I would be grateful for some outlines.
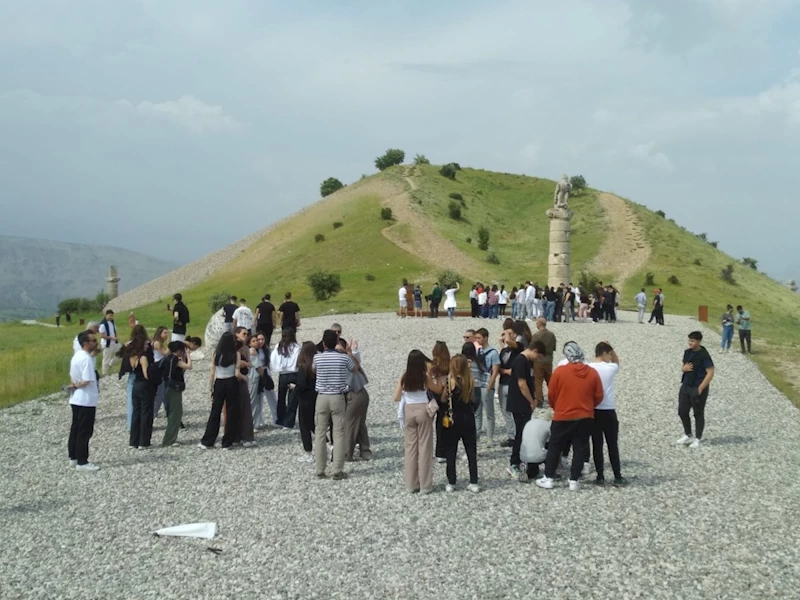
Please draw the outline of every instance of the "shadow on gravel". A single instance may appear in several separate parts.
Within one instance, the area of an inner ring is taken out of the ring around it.
[[[702,444],[709,446],[713,446],[738,445],[749,444],[755,441],[755,438],[751,436],[745,436],[729,435],[731,436],[726,436],[704,440]]]
[[[66,500],[53,498],[41,499],[4,508],[0,508],[0,518],[18,516],[26,514],[32,514],[58,510],[67,505]]]
[[[103,467],[120,467],[131,466],[141,464],[160,464],[172,462],[179,462],[180,458],[177,453],[167,454],[155,454],[161,447],[153,447],[153,449],[148,451],[135,451],[131,450],[132,455],[118,460],[103,461]]]

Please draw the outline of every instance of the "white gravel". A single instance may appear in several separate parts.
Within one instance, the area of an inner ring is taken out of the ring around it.
[[[207,363],[190,375],[182,447],[138,452],[126,447],[124,386],[105,380],[90,457],[103,467],[98,473],[78,473],[67,467],[68,405],[58,395],[0,411],[0,548],[0,598],[17,598],[528,598],[790,598],[800,587],[800,414],[743,355],[716,355],[717,335],[707,335],[718,369],[707,408],[706,446],[697,451],[673,446],[682,432],[676,412],[679,364],[687,333],[697,326],[691,319],[667,316],[667,328],[635,324],[632,314],[616,325],[552,324],[560,345],[573,338],[587,350],[606,338],[617,348],[623,364],[617,383],[623,471],[632,484],[624,489],[541,490],[506,478],[507,450],[499,448],[479,449],[480,494],[465,492],[466,463],[459,461],[459,490],[450,496],[443,493],[444,467],[436,466],[434,495],[408,495],[403,489],[401,438],[390,393],[412,346],[428,350],[440,338],[457,350],[464,328],[478,324],[471,319],[403,320],[384,315],[337,316],[347,339],[359,339],[370,381],[369,423],[375,460],[348,464],[349,481],[315,480],[312,465],[295,462],[302,450],[297,433],[270,431],[259,434],[259,448],[203,452],[195,448],[207,419]],[[218,537],[212,541],[152,537],[151,532],[164,526],[206,520],[218,523]],[[330,318],[305,319],[300,338],[317,340]],[[155,442],[163,435],[164,417],[156,421]],[[487,322],[493,339],[499,333],[500,321]],[[217,557],[208,547],[223,549]]]

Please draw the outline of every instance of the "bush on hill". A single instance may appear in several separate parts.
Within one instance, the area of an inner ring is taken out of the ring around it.
[[[344,187],[341,181],[333,177],[331,177],[322,182],[320,189],[320,193],[323,198],[335,192]]]
[[[425,164],[426,165],[430,164],[430,160],[424,155],[420,154],[416,154],[414,160],[414,164],[417,165],[421,165]]]
[[[460,201],[463,201],[463,197],[462,194],[455,192],[448,194],[449,198]]]
[[[655,285],[654,276],[655,275],[651,272],[647,272],[645,278],[644,286],[650,286]]]
[[[754,270],[757,270],[757,265],[758,261],[756,259],[748,257],[746,257],[742,259],[742,264],[743,264],[749,267]]]
[[[701,266],[702,264],[702,263],[701,259],[697,258],[693,261],[693,264],[697,266]]]
[[[708,243],[713,247],[716,248],[718,247],[718,242],[716,241],[712,241]]]
[[[384,220],[392,220],[393,218],[392,209],[388,207],[385,207],[381,208],[381,219]]]
[[[376,277],[372,274],[368,273],[366,274],[365,275],[365,280],[368,281],[375,281]]]
[[[663,218],[666,216],[664,211],[660,210],[656,211],[655,210],[655,214]]]
[[[461,207],[459,203],[453,200],[449,201],[448,209],[449,215],[452,219],[457,220],[461,220]]]
[[[341,289],[341,284],[340,275],[320,269],[310,273],[307,277],[307,282],[313,293],[316,300],[320,301],[324,301],[336,295]]]
[[[460,163],[452,162],[450,163],[449,164],[457,171],[463,170],[462,169],[459,164]]]
[[[378,170],[382,171],[392,166],[398,165],[403,163],[405,156],[404,151],[399,149],[388,149],[384,155],[380,156],[375,159],[375,166]]]
[[[675,275],[671,275],[668,279],[668,281],[670,284],[678,286],[680,283],[679,279]]]
[[[456,283],[461,284],[463,280],[460,274],[451,269],[444,269],[437,274],[437,279],[442,289],[446,290],[447,289],[456,286]]]
[[[439,172],[443,176],[449,179],[454,180],[456,179],[456,171],[455,167],[451,164],[447,164],[442,167]]]
[[[339,221],[337,221],[333,223],[333,228],[336,229],[340,228],[343,226],[343,222]]]
[[[588,271],[582,271],[579,276],[578,286],[581,291],[586,294],[593,293],[599,283],[600,279],[595,273]]]
[[[489,230],[485,227],[481,226],[478,231],[478,245],[479,249],[484,250],[488,250],[490,235]]]
[[[489,263],[494,264],[500,264],[500,260],[494,252],[490,252],[486,257],[486,261]]]
[[[582,175],[576,175],[571,177],[569,181],[573,192],[578,195],[585,189],[587,185],[585,179]]]
[[[213,314],[220,310],[228,301],[230,297],[230,293],[227,291],[221,291],[211,295],[208,300],[208,305],[212,313]]]
[[[106,292],[99,291],[96,295],[94,299],[76,297],[63,300],[58,305],[58,309],[62,314],[69,313],[78,313],[101,312],[111,299]]]
[[[315,236],[315,242],[321,242],[325,240],[325,236],[323,234],[319,233],[318,232]]]
[[[733,275],[734,267],[732,264],[728,264],[721,272],[720,276],[723,281],[732,285],[736,285],[736,281]]]
[[[471,237],[467,237],[465,241],[466,241],[466,243],[470,244],[472,243],[472,239]]]

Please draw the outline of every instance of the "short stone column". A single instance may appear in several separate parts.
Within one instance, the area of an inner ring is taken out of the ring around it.
[[[571,281],[570,262],[571,253],[570,248],[571,220],[574,213],[567,208],[557,207],[547,211],[546,213],[550,220],[549,252],[548,267],[548,287],[558,288],[561,283],[567,284]]]
[[[107,280],[107,293],[110,299],[114,299],[119,295],[118,288],[119,279],[117,268],[114,264],[109,267],[109,272]]]

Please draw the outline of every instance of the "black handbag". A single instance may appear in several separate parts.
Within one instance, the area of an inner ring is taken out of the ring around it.
[[[167,380],[167,388],[180,392],[184,392],[186,386],[184,381],[176,381],[172,379],[172,373],[173,367],[178,358],[175,357],[169,357],[170,365],[169,372]]]

